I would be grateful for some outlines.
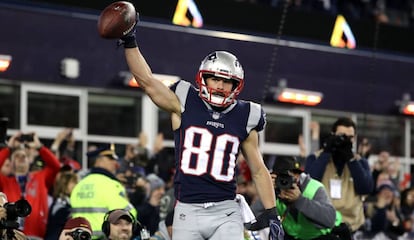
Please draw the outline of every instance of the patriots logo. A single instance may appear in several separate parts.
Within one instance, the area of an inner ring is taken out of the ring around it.
[[[207,56],[207,59],[211,61],[215,61],[217,58],[216,52],[212,53]]]

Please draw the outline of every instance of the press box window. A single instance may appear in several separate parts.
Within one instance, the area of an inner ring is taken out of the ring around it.
[[[142,101],[140,97],[126,96],[120,96],[115,94],[111,94],[89,93],[88,100],[88,134],[117,136],[130,137],[136,137],[141,130],[141,117]]]
[[[59,127],[64,127],[79,128],[79,96],[62,95],[48,94],[49,93],[29,92],[27,93],[28,99],[27,103],[28,107],[27,124],[30,125],[50,126]]]
[[[267,114],[267,122],[265,130],[265,142],[279,143],[290,144],[298,144],[298,138],[301,133],[302,135],[303,123],[303,117],[287,116],[280,115],[274,114]]]
[[[16,85],[4,84],[0,84],[0,118],[4,117],[8,119],[7,128],[12,129],[18,129],[21,127],[19,126],[20,120],[20,88]]]

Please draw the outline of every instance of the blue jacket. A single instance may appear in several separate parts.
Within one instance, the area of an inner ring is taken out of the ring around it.
[[[352,177],[354,181],[354,187],[357,194],[364,195],[372,193],[374,187],[374,183],[369,165],[367,159],[362,157],[358,160],[339,163],[335,162],[335,165],[339,173],[341,173],[346,163],[351,173]],[[319,154],[318,153],[309,155],[306,160],[305,171],[313,178],[320,181],[322,180],[325,170],[327,164],[331,158],[331,154],[329,153],[323,152]]]

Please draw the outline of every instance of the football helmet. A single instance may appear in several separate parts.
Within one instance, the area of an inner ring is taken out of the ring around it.
[[[244,85],[244,73],[243,69],[236,56],[228,52],[224,51],[216,51],[207,55],[201,63],[198,73],[196,77],[196,82],[199,88],[199,94],[201,98],[213,106],[218,107],[226,107],[235,101],[236,98],[240,93]],[[233,80],[233,87],[231,91],[225,91],[208,87],[205,79],[209,76],[214,76]],[[220,93],[218,94],[212,94],[214,93]]]

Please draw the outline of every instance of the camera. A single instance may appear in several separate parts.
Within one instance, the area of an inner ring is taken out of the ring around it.
[[[70,235],[74,240],[90,240],[91,238],[91,234],[88,232],[81,229],[75,229],[74,231],[66,233],[66,235]]]
[[[276,178],[276,188],[281,190],[290,189],[292,188],[295,181],[294,177],[288,174],[278,174]]]
[[[31,213],[32,209],[32,208],[28,201],[24,199],[21,199],[13,203],[13,202],[4,203],[6,204],[2,207],[6,209],[7,217],[6,219],[1,221],[0,224],[0,229],[3,228],[17,228],[19,227],[19,223],[17,221],[18,217],[26,217]]]
[[[16,140],[20,142],[33,142],[33,134],[21,134],[23,135],[19,135],[21,136],[16,139]]]
[[[339,149],[341,149],[345,147],[349,144],[353,145],[352,144],[350,138],[344,134],[334,135],[336,134],[331,134],[331,135],[327,137],[325,143],[324,141],[323,147],[326,151],[333,152],[334,152]]]

